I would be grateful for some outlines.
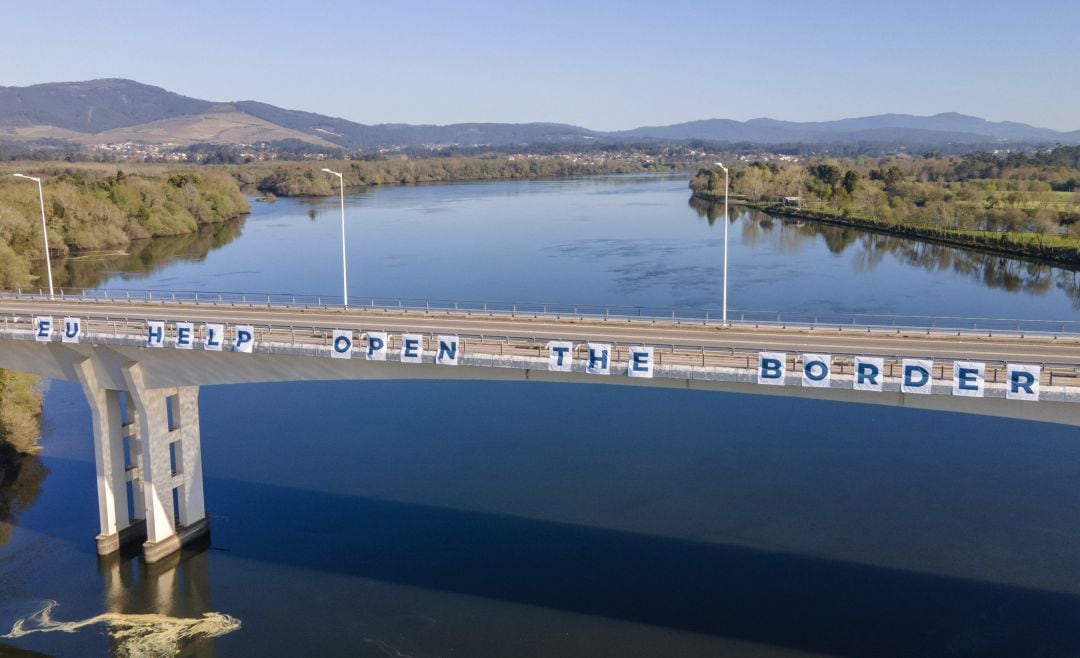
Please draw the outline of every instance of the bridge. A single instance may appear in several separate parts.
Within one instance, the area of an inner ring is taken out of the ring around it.
[[[102,556],[141,540],[146,562],[159,561],[208,531],[203,492],[198,390],[204,385],[306,380],[448,379],[593,383],[678,388],[806,398],[960,412],[1080,426],[1080,323],[897,316],[828,317],[736,312],[726,327],[705,311],[385,300],[347,309],[319,296],[110,291],[62,291],[52,299],[38,291],[0,293],[0,367],[80,383],[90,407],[93,427],[100,529],[96,548]]]

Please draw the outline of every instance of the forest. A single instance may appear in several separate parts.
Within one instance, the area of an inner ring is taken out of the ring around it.
[[[730,192],[738,201],[775,213],[825,220],[913,236],[944,240],[963,245],[988,247],[1067,263],[1080,263],[1080,147],[1063,147],[1031,154],[974,153],[962,156],[929,155],[797,160],[743,159],[730,170]],[[724,178],[720,169],[700,169],[689,185],[698,198],[717,201],[723,198]]]
[[[414,159],[403,157],[386,159],[342,161],[319,163],[255,163],[229,168],[241,185],[278,196],[324,196],[338,193],[338,179],[320,171],[323,166],[343,173],[345,188],[354,188],[374,185],[437,182],[559,177],[598,174],[635,173],[673,170],[670,165],[634,157],[595,156],[577,158],[565,156],[553,157],[509,156],[491,157],[449,157]]]
[[[138,173],[108,172],[93,168],[56,165],[25,170],[26,174],[42,178],[44,185],[44,201],[50,253],[58,258],[72,252],[126,248],[132,241],[153,237],[182,235],[196,232],[200,227],[236,219],[251,209],[233,177],[226,172],[213,169],[144,171]],[[34,282],[32,261],[43,257],[41,214],[37,186],[31,181],[17,179],[0,171],[0,287],[26,286]]]

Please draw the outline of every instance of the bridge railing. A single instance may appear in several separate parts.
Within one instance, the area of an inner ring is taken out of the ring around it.
[[[447,313],[496,317],[572,318],[599,320],[645,321],[714,326],[721,326],[722,316],[720,308],[662,307],[580,304],[553,302],[520,302],[456,300],[369,296],[350,296],[350,309],[392,313]],[[766,310],[728,309],[728,323],[735,326],[921,330],[987,334],[999,333],[1074,336],[1080,335],[1080,320],[1048,320],[996,317],[937,316],[873,313],[842,313]],[[101,301],[151,304],[156,303],[264,307],[269,308],[342,309],[342,296],[281,293],[262,293],[117,289],[83,289],[61,288],[55,293],[58,300],[86,302]],[[0,289],[0,299],[48,299],[47,291],[39,288]]]
[[[747,370],[756,367],[759,352],[776,350],[775,346],[724,347],[674,343],[604,340],[613,347],[613,362],[626,362],[629,347],[653,346],[658,365],[742,368]],[[344,327],[318,324],[271,324],[247,323],[255,329],[255,342],[261,351],[316,355],[329,352],[335,330]],[[558,335],[525,336],[506,334],[456,332],[465,353],[504,357],[526,356],[546,359],[548,342],[566,339]],[[145,346],[147,317],[82,314],[83,329],[92,342],[104,339],[106,343]],[[902,360],[913,355],[866,351],[852,352],[832,351],[831,356],[838,374],[851,374],[855,357],[875,356],[884,358],[887,377],[900,371]],[[1042,360],[1024,360],[1042,367],[1043,382],[1048,385],[1080,387],[1080,364]],[[33,314],[0,312],[0,335],[33,340]],[[951,376],[952,363],[956,356],[943,353],[925,353],[918,357],[934,360],[936,377],[943,382]],[[986,381],[993,383],[1005,381],[1006,360],[979,358],[987,365]],[[348,323],[360,336],[370,331],[385,331],[374,317],[370,325],[353,321]],[[428,353],[435,351],[438,332],[413,331],[424,338],[424,348]],[[392,332],[388,337],[388,349],[393,352],[401,348],[401,332]],[[797,372],[801,354],[794,350],[787,353],[791,372]],[[575,340],[575,358],[585,359],[586,343]],[[202,327],[196,324],[193,340],[202,341]]]

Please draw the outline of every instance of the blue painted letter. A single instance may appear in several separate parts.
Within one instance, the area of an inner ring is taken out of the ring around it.
[[[863,384],[878,385],[878,378],[880,374],[880,370],[873,364],[869,363],[859,363],[857,370],[857,384]]]
[[[1034,395],[1033,386],[1036,380],[1034,375],[1028,372],[1017,370],[1010,372],[1010,392],[1014,394],[1019,393],[1021,389],[1027,394]]]

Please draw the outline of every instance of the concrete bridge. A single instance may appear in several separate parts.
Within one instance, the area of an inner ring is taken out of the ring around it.
[[[425,379],[515,380],[655,386],[796,397],[960,412],[1080,426],[1080,336],[1068,322],[1044,324],[978,320],[971,323],[931,319],[920,327],[873,324],[745,320],[724,327],[705,315],[603,313],[564,309],[401,304],[345,309],[312,301],[248,295],[201,297],[156,293],[117,298],[82,294],[56,297],[0,293],[0,367],[80,383],[92,411],[100,527],[96,549],[104,556],[131,542],[143,541],[146,562],[158,561],[207,531],[202,475],[198,390],[201,385],[303,380]],[[926,375],[915,387],[910,373]]]

